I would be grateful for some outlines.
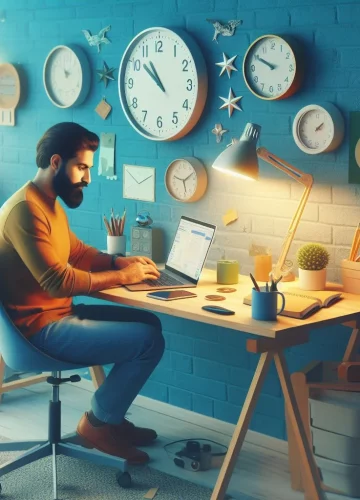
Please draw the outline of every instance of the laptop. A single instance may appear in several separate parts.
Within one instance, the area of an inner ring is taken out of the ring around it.
[[[124,286],[131,291],[139,291],[196,287],[216,231],[216,226],[208,223],[182,216],[180,220],[164,270],[160,271],[160,277],[156,280],[146,280],[140,283]]]

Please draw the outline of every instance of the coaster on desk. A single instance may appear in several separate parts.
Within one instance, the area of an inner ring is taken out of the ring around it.
[[[236,291],[236,289],[235,288],[227,287],[220,287],[222,288],[217,288],[216,291],[224,293],[231,293]]]
[[[215,301],[220,301],[225,300],[225,297],[224,297],[220,295],[206,295],[205,298],[206,300]]]

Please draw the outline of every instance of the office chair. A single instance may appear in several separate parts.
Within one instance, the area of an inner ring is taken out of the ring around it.
[[[49,403],[48,439],[44,441],[29,441],[0,443],[0,451],[27,450],[24,454],[5,464],[0,466],[0,477],[10,472],[47,456],[52,456],[53,470],[53,484],[54,500],[57,500],[57,478],[56,457],[60,454],[76,458],[88,460],[97,464],[120,468],[116,476],[117,481],[120,486],[126,488],[131,486],[131,477],[128,471],[128,465],[126,460],[95,450],[87,449],[76,443],[76,433],[61,437],[61,402],[59,398],[59,386],[65,382],[77,382],[81,380],[80,375],[72,375],[68,378],[61,378],[61,371],[79,369],[87,366],[79,365],[58,360],[51,357],[39,350],[28,341],[13,324],[0,302],[0,351],[7,365],[14,370],[52,372],[52,375],[47,378],[47,382],[52,386],[52,398]],[[1,495],[1,483],[0,485],[0,497]]]

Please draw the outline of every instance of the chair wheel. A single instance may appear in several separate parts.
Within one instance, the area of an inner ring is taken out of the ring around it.
[[[116,479],[120,487],[125,488],[130,488],[132,483],[131,477],[129,473],[128,472],[124,472],[120,471],[116,474]]]

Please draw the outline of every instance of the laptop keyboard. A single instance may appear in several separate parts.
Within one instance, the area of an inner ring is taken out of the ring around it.
[[[145,283],[152,287],[157,286],[175,286],[182,285],[182,282],[166,274],[162,273],[160,273],[160,277],[156,280],[144,280],[144,284]]]

